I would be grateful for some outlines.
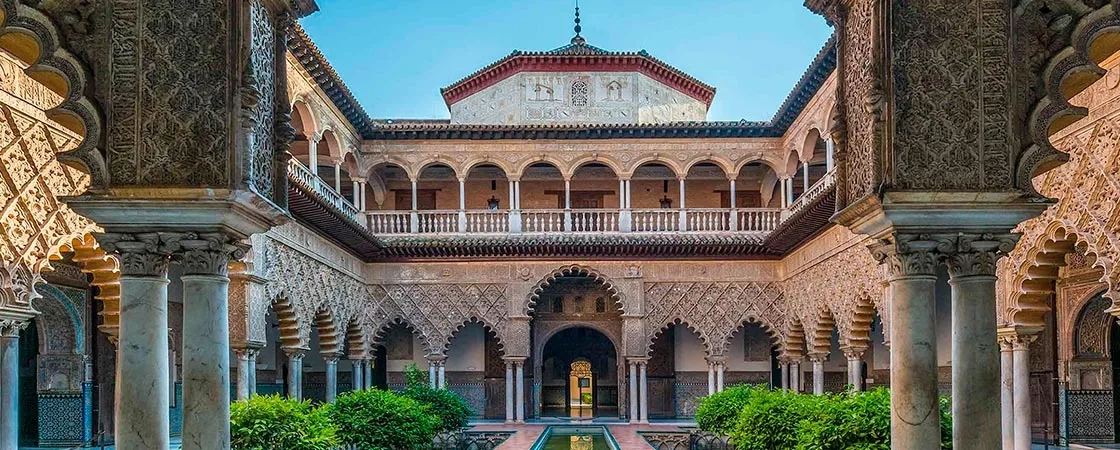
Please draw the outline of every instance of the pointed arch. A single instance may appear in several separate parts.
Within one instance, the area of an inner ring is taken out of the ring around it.
[[[383,345],[386,334],[390,329],[396,326],[402,326],[408,330],[414,335],[420,338],[421,345],[426,354],[431,354],[432,346],[428,335],[402,315],[397,314],[378,324],[374,330],[372,341],[373,345]]]
[[[792,319],[788,325],[788,330],[786,334],[785,345],[781,347],[781,352],[783,356],[793,359],[799,359],[804,358],[806,346],[806,337],[805,330],[800,320]]]
[[[667,323],[658,325],[650,324],[651,326],[659,326],[652,333],[648,333],[644,349],[647,357],[652,355],[653,347],[654,343],[668,330],[672,327],[682,325],[695,335],[701,342],[704,348],[706,357],[713,355],[711,337],[706,334],[702,329],[693,325],[683,318],[677,317]]]
[[[482,317],[472,316],[466,320],[462,321],[449,332],[446,337],[441,340],[438,354],[447,354],[452,341],[460,334],[461,330],[472,324],[480,324],[487,334],[492,334],[498,346],[499,351],[505,356],[506,352],[503,337],[500,331],[501,327]]]
[[[371,336],[367,333],[367,329],[361,321],[357,318],[353,318],[347,324],[345,331],[345,338],[347,350],[347,358],[351,360],[357,360],[368,359],[371,355],[370,348]]]
[[[809,337],[808,348],[810,354],[828,354],[831,350],[832,335],[836,328],[836,320],[830,308],[825,305],[816,318],[811,330]]]
[[[525,314],[530,314],[534,309],[541,293],[558,278],[574,276],[581,276],[590,278],[596,281],[604,287],[619,310],[623,312],[627,310],[623,299],[616,287],[615,283],[595,269],[578,264],[573,264],[564,266],[552,271],[537,282],[533,289],[531,289],[523,309]]]
[[[779,330],[763,318],[752,314],[747,316],[734,330],[727,334],[726,338],[721,341],[722,349],[722,354],[726,354],[731,341],[743,330],[749,325],[752,324],[759,326],[769,337],[774,347],[781,349],[783,342],[782,336]]]
[[[333,313],[325,305],[317,311],[314,318],[314,326],[319,338],[319,352],[323,355],[337,355],[342,353],[342,343],[339,338],[338,326],[335,321]]]
[[[280,347],[283,349],[309,349],[308,341],[310,337],[302,331],[297,312],[292,302],[285,296],[277,296],[270,305],[279,323],[279,335]]]
[[[875,306],[869,296],[864,295],[857,298],[855,305],[849,313],[848,323],[847,327],[841,327],[841,346],[851,348],[869,348],[871,344],[870,334],[876,311]]]
[[[1009,326],[1044,326],[1044,313],[1049,312],[1048,300],[1054,292],[1054,282],[1059,276],[1059,269],[1067,264],[1066,256],[1078,250],[1086,256],[1088,265],[1101,271],[1101,282],[1106,285],[1105,297],[1113,300],[1115,309],[1117,298],[1110,275],[1113,269],[1112,263],[1105,258],[1099,258],[1097,253],[1098,243],[1089,240],[1072,226],[1060,220],[1055,220],[1046,227],[1044,232],[1028,242],[1021,242],[1013,252],[1025,252],[1021,265],[1017,267],[1010,267],[1013,276],[1007,315]],[[1101,236],[1101,240],[1107,241],[1107,237]]]

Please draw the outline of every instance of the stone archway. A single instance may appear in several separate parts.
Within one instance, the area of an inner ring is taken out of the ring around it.
[[[612,380],[621,380],[621,368],[618,343],[593,326],[574,324],[552,332],[545,339],[538,358],[539,363],[535,367],[541,375],[539,379],[541,387],[540,404],[541,416],[554,416],[586,418],[600,416],[617,416],[619,410],[618,397],[620,384],[612,384]],[[589,376],[572,373],[577,362],[586,363]],[[577,378],[573,386],[573,377]]]
[[[545,380],[545,375],[555,375],[555,371],[545,372],[545,348],[553,337],[570,329],[585,329],[603,336],[613,349],[612,370],[601,367],[608,362],[601,359],[597,362],[599,372],[595,378],[594,396],[596,403],[595,414],[623,414],[620,407],[626,398],[625,379],[625,361],[621,356],[626,354],[623,345],[623,319],[624,305],[613,283],[594,270],[574,265],[556,270],[544,278],[531,293],[527,305],[532,318],[529,326],[532,349],[529,365],[534,382],[526,384],[534,387],[529,399],[534,416],[541,417],[544,407],[549,400],[546,395],[559,388],[561,393],[568,382],[563,378]]]

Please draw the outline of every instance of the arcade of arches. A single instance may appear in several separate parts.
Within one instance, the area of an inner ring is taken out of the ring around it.
[[[400,388],[412,363],[427,371],[432,386],[461,393],[477,416],[515,424],[545,418],[608,418],[634,424],[693,416],[698,399],[740,382],[817,393],[885,386],[892,388],[892,446],[909,450],[939,448],[938,394],[952,394],[954,448],[1028,450],[1032,442],[1114,442],[1120,439],[1120,398],[1119,316],[1120,142],[1120,13],[1111,2],[1080,0],[1001,2],[978,0],[806,0],[836,30],[771,120],[760,122],[706,120],[716,89],[646,53],[604,51],[579,34],[551,51],[518,51],[440,91],[452,116],[448,120],[371,119],[297,21],[319,9],[313,0],[215,0],[203,8],[190,2],[128,0],[80,2],[0,1],[0,450],[113,443],[120,450],[170,449],[174,438],[187,450],[229,449],[229,400],[266,392],[327,402],[343,391],[373,387]]]

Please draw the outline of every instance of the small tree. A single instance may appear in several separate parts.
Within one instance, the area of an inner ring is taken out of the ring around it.
[[[702,430],[721,435],[726,435],[731,431],[742,409],[747,405],[754,391],[759,390],[769,390],[762,386],[739,385],[728,388],[721,392],[715,393],[701,398],[695,414],[695,418],[698,426]]]

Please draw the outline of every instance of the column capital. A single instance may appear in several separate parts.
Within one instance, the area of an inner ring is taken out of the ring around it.
[[[723,355],[713,355],[705,357],[705,360],[710,364],[724,364],[728,358]]]
[[[1001,350],[1009,348],[1013,351],[1027,350],[1034,341],[1042,331],[1042,327],[1006,327],[998,330],[998,337]]]
[[[954,278],[972,276],[995,276],[997,260],[1006,255],[1013,249],[1021,236],[1017,233],[1008,233],[996,234],[987,233],[983,234],[960,234],[955,236],[956,246],[945,253],[950,276]]]
[[[951,249],[952,242],[941,236],[926,234],[914,234],[892,233],[867,246],[873,257],[881,264],[887,264],[891,278],[918,277],[934,277],[940,260],[939,249]]]
[[[808,358],[811,362],[816,363],[822,363],[828,359],[829,355],[828,353],[809,353]]]
[[[170,257],[174,250],[170,245],[168,240],[174,238],[178,233],[166,233],[152,232],[150,233],[100,233],[94,234],[98,242],[108,253],[115,255],[120,264],[121,276],[131,276],[166,277]]]
[[[281,349],[289,359],[296,360],[301,360],[305,356],[308,349],[291,347],[286,347]]]
[[[14,337],[18,337],[20,332],[29,326],[30,322],[29,320],[10,319],[0,319],[0,337],[4,337],[9,338]]]
[[[862,360],[864,355],[867,350],[867,347],[846,346],[841,348],[841,350],[845,356],[847,360]]]
[[[249,248],[239,237],[231,233],[216,232],[212,233],[195,233],[183,233],[169,247],[176,251],[172,256],[182,265],[185,275],[210,275],[227,276],[229,261],[241,259],[245,255]]]
[[[341,353],[325,353],[321,355],[327,364],[336,364],[341,359],[342,355]]]
[[[507,362],[510,363],[524,363],[527,359],[527,357],[519,356],[504,356],[503,355],[502,360]]]

